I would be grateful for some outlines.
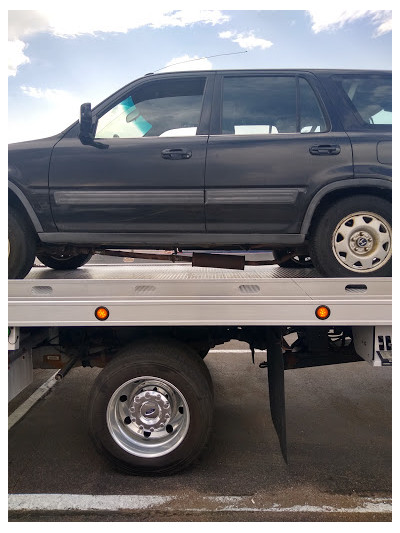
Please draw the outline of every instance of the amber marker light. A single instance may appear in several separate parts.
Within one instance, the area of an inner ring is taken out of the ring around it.
[[[330,309],[326,306],[320,305],[322,306],[317,307],[315,313],[318,319],[324,320],[327,319],[330,315]]]
[[[109,310],[105,307],[101,307],[103,306],[99,307],[95,310],[95,315],[98,320],[102,321],[106,320],[109,316]]]

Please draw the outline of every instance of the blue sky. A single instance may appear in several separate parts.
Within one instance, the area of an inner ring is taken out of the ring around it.
[[[123,85],[143,75],[171,64],[202,57],[229,54],[170,67],[164,70],[250,68],[362,68],[392,69],[392,53],[391,10],[358,9],[355,2],[351,11],[335,3],[335,10],[310,8],[299,10],[233,9],[234,3],[229,3],[230,9],[211,9],[206,6],[203,10],[162,8],[152,3],[151,11],[138,7],[136,2],[114,3],[107,9],[95,4],[67,2],[64,7],[37,1],[37,11],[19,9],[9,10],[9,121],[8,142],[14,142],[52,135],[62,130],[78,118],[80,103],[87,101],[96,104]]]

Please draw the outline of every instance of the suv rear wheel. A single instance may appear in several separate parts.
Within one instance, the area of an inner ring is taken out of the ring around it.
[[[392,237],[391,222],[391,206],[387,200],[369,195],[346,198],[330,206],[319,219],[311,235],[310,255],[315,266],[322,274],[332,277],[359,276],[391,276]]]

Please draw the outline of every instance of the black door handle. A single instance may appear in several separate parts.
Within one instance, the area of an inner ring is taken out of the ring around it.
[[[189,159],[192,155],[192,151],[181,148],[174,148],[172,149],[166,149],[162,150],[161,155],[164,159],[172,160],[185,159]]]
[[[341,150],[340,145],[331,145],[325,144],[327,145],[314,145],[309,148],[309,150],[310,154],[315,155],[335,155],[339,154]]]

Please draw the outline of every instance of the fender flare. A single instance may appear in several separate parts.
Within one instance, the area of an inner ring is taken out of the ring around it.
[[[39,220],[30,203],[20,189],[12,182],[8,179],[8,188],[15,194],[22,204],[28,217],[37,233],[43,232],[43,228]]]
[[[300,233],[306,235],[308,232],[315,212],[317,207],[326,195],[332,192],[347,189],[371,187],[378,189],[392,190],[392,180],[368,178],[350,178],[326,185],[316,193],[309,204],[302,223]]]

